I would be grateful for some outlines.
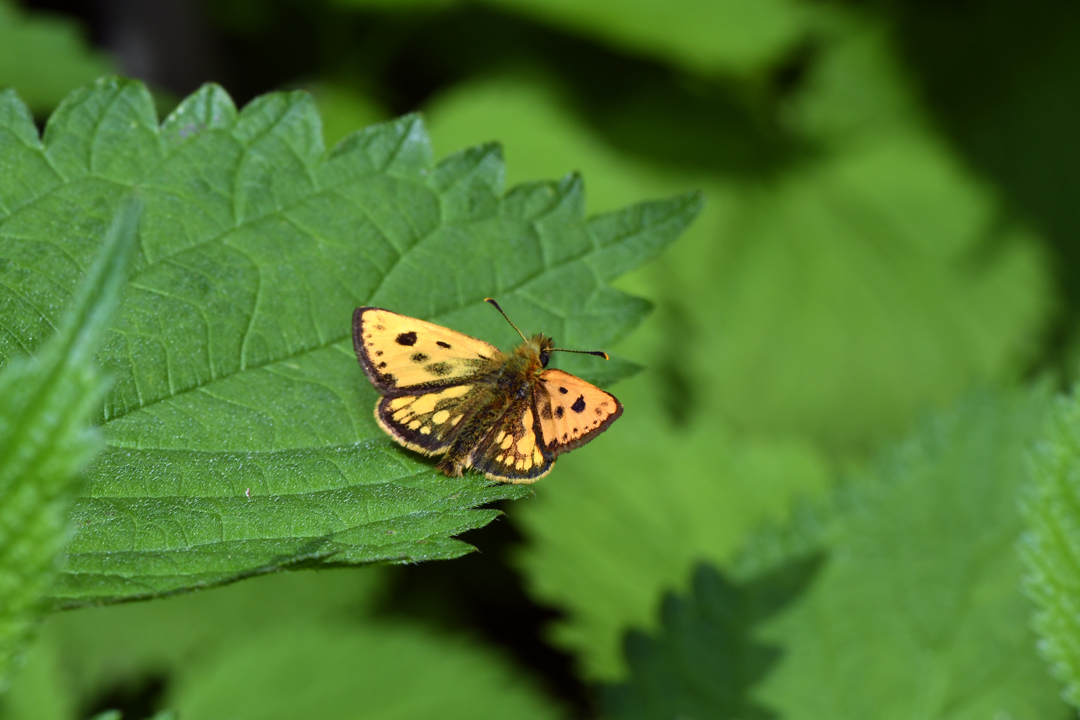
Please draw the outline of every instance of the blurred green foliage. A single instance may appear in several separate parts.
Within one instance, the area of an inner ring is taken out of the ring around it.
[[[119,210],[101,241],[101,249],[57,324],[57,330],[32,357],[16,357],[0,371],[0,693],[6,688],[26,642],[47,606],[46,598],[56,574],[58,560],[71,530],[70,508],[84,481],[79,471],[101,449],[100,433],[89,425],[105,396],[109,384],[93,360],[107,334],[125,284],[128,261],[136,239],[141,204],[129,199]]]
[[[90,48],[83,37],[78,24],[62,17],[48,14],[31,14],[23,12],[8,0],[0,0],[0,87],[13,87],[35,114],[47,114],[73,89],[113,70],[114,65],[105,54]]]
[[[149,408],[124,376],[106,408],[135,407],[145,422],[127,435],[107,428],[125,452],[208,444],[214,462],[165,467],[158,457],[97,463],[98,479],[135,496],[122,515],[139,533],[117,533],[97,550],[151,552],[213,527],[177,514],[189,501],[259,526],[241,491],[268,470],[248,460],[221,466],[222,451],[317,450],[326,438],[383,442],[353,468],[354,478],[383,471],[472,517],[440,524],[438,548],[407,557],[451,557],[468,548],[453,536],[496,516],[476,504],[522,493],[469,480],[448,482],[381,439],[347,341],[349,307],[374,293],[375,301],[509,346],[513,332],[474,302],[497,292],[522,330],[554,334],[562,346],[614,350],[611,364],[567,357],[567,369],[613,386],[627,413],[609,432],[570,456],[527,498],[498,506],[508,516],[464,538],[483,552],[447,563],[273,576],[190,596],[54,615],[0,706],[0,718],[83,718],[117,707],[132,719],[175,708],[181,716],[468,717],[1070,717],[1058,694],[1079,707],[1073,625],[1080,594],[1070,563],[1076,551],[1075,399],[1060,400],[1046,424],[1047,397],[1075,375],[1080,329],[1080,172],[1077,9],[1066,3],[753,0],[411,0],[229,0],[197,6],[206,42],[166,60],[198,67],[210,47],[216,77],[241,104],[274,89],[308,88],[312,95],[264,96],[236,115],[223,92],[202,90],[160,131],[146,93],[128,86],[92,112],[94,92],[73,95],[48,123],[43,154],[25,112],[8,110],[0,154],[9,194],[0,196],[0,230],[0,289],[30,290],[41,311],[5,325],[0,356],[41,345],[81,264],[11,249],[30,236],[87,259],[87,238],[128,186],[146,185],[160,212],[140,261],[157,279],[133,284],[140,297],[117,322],[132,343],[106,345],[105,365],[122,369],[132,348],[151,376],[177,364],[215,374],[198,338],[243,336],[244,299],[259,298],[265,319],[303,350],[298,375],[238,372],[235,389],[196,400],[164,382]],[[92,51],[73,41],[76,24],[27,7],[0,6],[0,72],[42,121],[66,94],[107,67],[143,68],[129,49],[165,47],[148,22],[138,43]],[[242,534],[214,560],[208,549],[157,557],[161,565],[120,594],[152,594],[295,562],[303,553],[255,546]],[[332,167],[351,168],[372,144],[418,141],[406,119],[354,136],[360,127],[419,110],[432,143],[358,194],[366,203],[310,192]],[[313,520],[349,523],[387,498],[318,497],[275,515],[276,538],[298,538]],[[174,261],[166,253],[212,231],[213,206],[240,214],[316,197],[220,245]],[[539,233],[555,252],[574,247],[587,232],[624,247],[552,272],[513,243]],[[343,470],[338,458],[278,467],[280,487],[311,487]],[[402,269],[387,271],[370,227],[418,246]],[[696,209],[690,197],[606,215],[628,204],[700,190],[706,204],[679,242],[666,246]],[[1026,598],[1021,589],[1019,502],[1032,446],[1035,487],[1026,494]],[[55,204],[18,200],[42,183],[49,162],[63,187]],[[110,44],[118,17],[82,10],[87,35]],[[430,510],[407,502],[401,514],[429,534]],[[78,575],[71,567],[83,598],[118,596]],[[335,243],[358,234],[366,256],[341,256]],[[266,343],[248,349],[279,364],[293,362]],[[149,73],[154,93],[192,93]],[[187,143],[187,128],[206,126],[215,140]],[[352,560],[384,559],[361,541]],[[26,282],[25,267],[48,275],[52,284]],[[32,154],[48,161],[21,173]]]

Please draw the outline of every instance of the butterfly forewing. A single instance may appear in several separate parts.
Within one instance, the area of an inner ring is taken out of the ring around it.
[[[585,444],[594,436],[604,430],[622,414],[622,405],[615,397],[573,375],[557,369],[547,369],[542,372],[534,390],[535,403],[545,451],[553,457]]]
[[[438,325],[377,308],[366,307],[355,310],[353,318],[353,332],[354,346],[363,368],[374,386],[383,394],[459,383],[487,372],[504,360],[503,354],[490,344]]]
[[[539,479],[549,473],[554,463],[554,456],[544,451],[540,424],[534,410],[534,405],[530,397],[526,395],[511,405],[494,428],[477,447],[470,457],[471,466],[491,479],[505,482],[528,483]]]

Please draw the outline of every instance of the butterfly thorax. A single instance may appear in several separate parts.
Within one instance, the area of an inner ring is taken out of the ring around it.
[[[503,357],[501,363],[488,378],[485,390],[477,394],[471,415],[455,435],[440,465],[448,474],[459,475],[466,458],[481,439],[511,407],[529,398],[540,374],[546,366],[549,354],[554,345],[552,338],[538,334],[516,347],[513,352]]]

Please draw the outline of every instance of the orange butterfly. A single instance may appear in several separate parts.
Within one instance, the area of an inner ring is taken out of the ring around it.
[[[375,307],[356,308],[353,317],[353,341],[359,362],[370,381],[382,396],[375,408],[376,422],[397,442],[424,455],[443,456],[436,467],[449,476],[461,476],[464,468],[473,468],[492,480],[527,484],[549,474],[558,455],[581,446],[609,427],[623,412],[617,398],[564,371],[546,368],[551,352],[584,352],[555,349],[553,340],[541,334],[526,339],[493,299],[488,299],[525,340],[509,356],[482,340],[430,323]],[[608,359],[604,352],[586,352]]]

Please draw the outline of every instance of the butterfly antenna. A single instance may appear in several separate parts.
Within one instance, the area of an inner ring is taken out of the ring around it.
[[[489,303],[495,307],[522,338],[524,340],[529,341],[524,335],[510,319],[496,301],[492,298],[485,298],[485,302]]]
[[[589,351],[571,350],[554,348],[549,352],[565,352],[592,355],[604,358],[605,360],[609,360],[610,358],[608,354],[602,351]]]

